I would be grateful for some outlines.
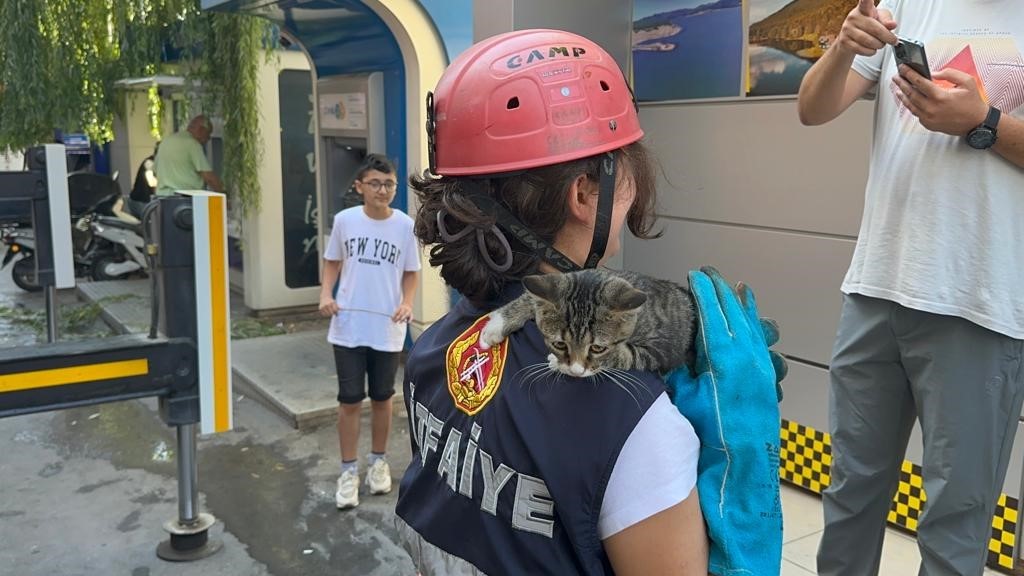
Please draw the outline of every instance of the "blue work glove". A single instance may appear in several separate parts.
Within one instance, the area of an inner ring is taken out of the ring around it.
[[[741,283],[734,291],[716,270],[706,267],[689,273],[689,282],[698,312],[698,331],[696,337],[696,376],[685,366],[673,372],[667,378],[670,393],[677,408],[692,424],[701,442],[698,469],[697,487],[710,543],[709,572],[719,576],[737,575],[770,576],[780,574],[783,528],[779,490],[780,394],[778,383],[785,374],[786,364],[782,357],[767,348],[779,338],[774,322],[760,320],[752,291]]]

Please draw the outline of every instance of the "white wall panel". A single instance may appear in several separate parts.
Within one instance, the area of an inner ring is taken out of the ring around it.
[[[783,383],[784,397],[780,407],[781,417],[804,425],[826,433],[830,431],[828,418],[829,378],[827,370],[819,366],[814,366],[791,359],[788,361],[789,371]]]
[[[828,365],[842,303],[840,286],[851,256],[854,243],[848,239],[682,220],[662,219],[663,237],[649,242],[628,237],[623,251],[626,268],[685,283],[686,272],[701,265],[714,265],[732,282],[744,281],[754,289],[762,314],[777,319],[782,333],[779,349],[783,352],[819,365]]]
[[[651,148],[663,167],[665,179],[660,186],[660,213],[677,217],[852,236],[858,233],[866,181],[873,109],[871,102],[857,102],[846,114],[826,126],[808,128],[798,123],[795,100],[691,105],[643,105],[640,110],[641,123]]]

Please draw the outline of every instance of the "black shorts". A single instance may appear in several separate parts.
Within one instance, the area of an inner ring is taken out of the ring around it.
[[[394,383],[402,352],[382,352],[365,346],[353,348],[333,345],[339,389],[337,399],[340,404],[351,404],[360,403],[367,395],[367,387],[372,401],[382,401],[390,399],[395,393]]]

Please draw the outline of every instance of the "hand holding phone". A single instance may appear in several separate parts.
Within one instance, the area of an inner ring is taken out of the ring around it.
[[[931,80],[931,74],[925,50],[924,44],[919,41],[903,37],[897,36],[897,42],[893,47],[893,54],[897,64],[905,64],[926,79]]]

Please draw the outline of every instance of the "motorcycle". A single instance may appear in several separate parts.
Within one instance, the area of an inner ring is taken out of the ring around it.
[[[85,172],[69,174],[68,183],[73,224],[71,229],[75,272],[75,277],[102,280],[125,277],[131,273],[148,268],[143,252],[144,242],[138,220],[125,212],[123,196],[116,184],[116,173],[112,176]],[[13,261],[12,278],[19,288],[32,292],[40,290],[35,273],[35,238],[31,231],[21,230],[12,225],[0,229],[0,240],[8,247],[0,266],[1,270]],[[133,257],[141,259],[142,265],[137,265]]]
[[[132,277],[145,277],[149,272],[149,263],[145,251],[144,231],[139,220],[122,209],[123,204],[115,205],[111,215],[93,215],[90,219],[89,223],[93,236],[104,241],[104,248],[95,252],[91,261],[91,278],[98,281]]]
[[[83,244],[81,252],[76,245],[76,253],[81,253],[87,267],[83,270],[90,279],[99,281],[135,277],[144,277],[148,274],[149,264],[145,251],[145,240],[140,220],[127,211],[125,199],[116,183],[116,177],[107,177],[97,174],[82,174],[73,181],[69,176],[69,189],[73,198],[90,199],[94,201],[76,221],[75,227],[88,241]]]
[[[19,230],[16,226],[4,226],[0,232],[0,240],[7,246],[7,250],[0,265],[0,269],[5,268],[17,256],[22,256],[14,264],[12,268],[12,279],[19,288],[28,292],[36,292],[42,289],[36,279],[35,250],[35,240],[31,233]]]

